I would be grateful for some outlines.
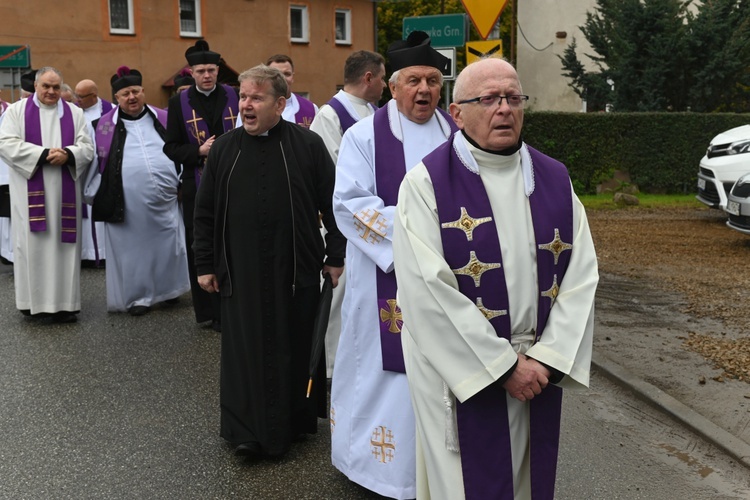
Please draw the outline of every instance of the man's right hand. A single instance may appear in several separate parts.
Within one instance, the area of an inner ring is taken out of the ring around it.
[[[522,354],[518,354],[518,364],[508,380],[503,385],[510,395],[522,402],[528,401],[540,393],[548,384],[548,377],[544,374],[545,368],[535,360],[529,358]]]
[[[209,153],[211,147],[215,139],[215,136],[211,136],[211,137],[204,142],[204,143],[199,146],[199,155],[202,156],[207,157]]]
[[[215,274],[208,274],[204,275],[201,275],[196,278],[200,287],[207,292],[212,293],[219,292],[219,286],[217,278]]]

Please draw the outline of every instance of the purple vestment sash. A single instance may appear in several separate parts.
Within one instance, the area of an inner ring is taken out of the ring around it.
[[[434,186],[445,258],[452,270],[471,266],[472,251],[478,263],[497,264],[501,266],[478,272],[479,276],[456,274],[460,291],[477,305],[501,338],[511,339],[508,295],[502,263],[501,246],[490,202],[480,176],[466,167],[455,152],[454,139],[436,149],[423,160]],[[463,403],[457,403],[457,421],[466,499],[514,499],[511,451],[506,392],[499,384],[492,384]],[[560,240],[571,244],[573,233],[573,213],[571,189],[567,171],[561,163],[529,147],[535,187],[529,199],[536,242],[542,245]],[[562,393],[560,387],[549,385],[530,403],[530,459],[532,499],[553,499],[558,449]],[[539,292],[536,340],[543,334],[547,319],[568,265],[571,252],[564,249],[556,254],[538,246],[536,254]],[[485,223],[471,222],[485,217]]]
[[[101,114],[103,115],[110,112],[113,108],[113,104],[107,100],[101,99],[101,105],[102,109],[101,110]]]
[[[189,89],[180,93],[180,100],[182,113],[188,137],[191,143],[201,145],[210,137],[209,126],[203,117],[199,115],[191,105],[189,99]],[[239,102],[238,97],[233,88],[224,84],[220,84],[227,96],[227,102],[222,111],[222,120],[223,132],[225,133],[235,128],[239,110],[238,108]],[[202,172],[202,168],[195,168],[195,174],[196,190],[200,183],[200,177]]]
[[[312,122],[315,116],[315,108],[313,103],[305,98],[299,95],[295,94],[297,101],[299,104],[299,109],[295,116],[295,122],[299,125],[308,128]]]
[[[359,120],[352,115],[340,101],[335,96],[329,100],[327,104],[335,111],[339,119],[342,132],[342,135],[353,125]],[[375,105],[368,103],[369,106],[376,112],[378,108]]]
[[[397,203],[399,187],[406,173],[405,157],[402,142],[392,134],[389,121],[388,106],[383,106],[374,115],[375,170],[377,195],[383,200],[385,206],[395,206]],[[405,373],[405,369],[401,341],[401,312],[396,301],[397,284],[395,272],[386,273],[376,266],[377,297],[378,317],[380,321],[380,330],[381,350],[384,370]],[[453,133],[458,130],[452,118],[442,109],[437,108],[437,112],[441,113],[450,126]]]
[[[114,120],[115,115],[119,108],[115,107],[109,112],[101,117],[97,123],[95,131],[95,138],[98,164],[98,168],[100,173],[104,172],[109,160],[110,151],[116,127]],[[149,106],[149,110],[154,113],[161,124],[166,128],[167,124],[167,112],[162,109]]]
[[[62,182],[61,223],[61,241],[65,243],[75,243],[77,231],[76,198],[76,184],[67,165],[56,167],[60,169]],[[43,172],[43,165],[39,165],[32,177],[27,181],[29,225],[32,232],[46,232],[45,190]],[[32,97],[27,99],[25,109],[25,141],[43,147],[39,108]],[[73,145],[75,141],[75,128],[72,113],[67,102],[62,101],[63,114],[60,120],[61,134],[61,147],[63,148]]]

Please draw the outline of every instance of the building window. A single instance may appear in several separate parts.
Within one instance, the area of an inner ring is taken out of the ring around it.
[[[180,35],[186,37],[197,37],[201,36],[200,14],[200,0],[179,0],[180,26]]]
[[[306,5],[290,5],[290,38],[292,42],[305,43],[309,42],[309,29],[308,10]]]
[[[132,0],[108,0],[109,8],[110,33],[115,34],[134,34],[133,11]]]
[[[351,35],[351,9],[336,9],[335,14],[335,38],[336,44],[352,44]]]

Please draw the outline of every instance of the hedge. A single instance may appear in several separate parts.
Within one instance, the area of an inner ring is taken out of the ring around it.
[[[660,113],[571,113],[526,111],[523,132],[525,142],[539,150],[565,163],[570,173],[576,192],[583,194],[595,193],[597,184],[612,177],[615,170],[627,172],[632,183],[645,193],[689,193],[696,189],[698,165],[711,139],[719,133],[738,126],[750,123],[750,114]],[[747,166],[750,171],[750,153]]]

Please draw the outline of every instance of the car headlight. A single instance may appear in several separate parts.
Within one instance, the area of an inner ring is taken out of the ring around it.
[[[736,182],[736,186],[738,187],[742,186],[746,184],[750,184],[750,173],[749,173],[741,175]]]
[[[726,154],[730,155],[741,154],[750,152],[750,139],[744,139],[746,140],[737,141],[730,144]]]

